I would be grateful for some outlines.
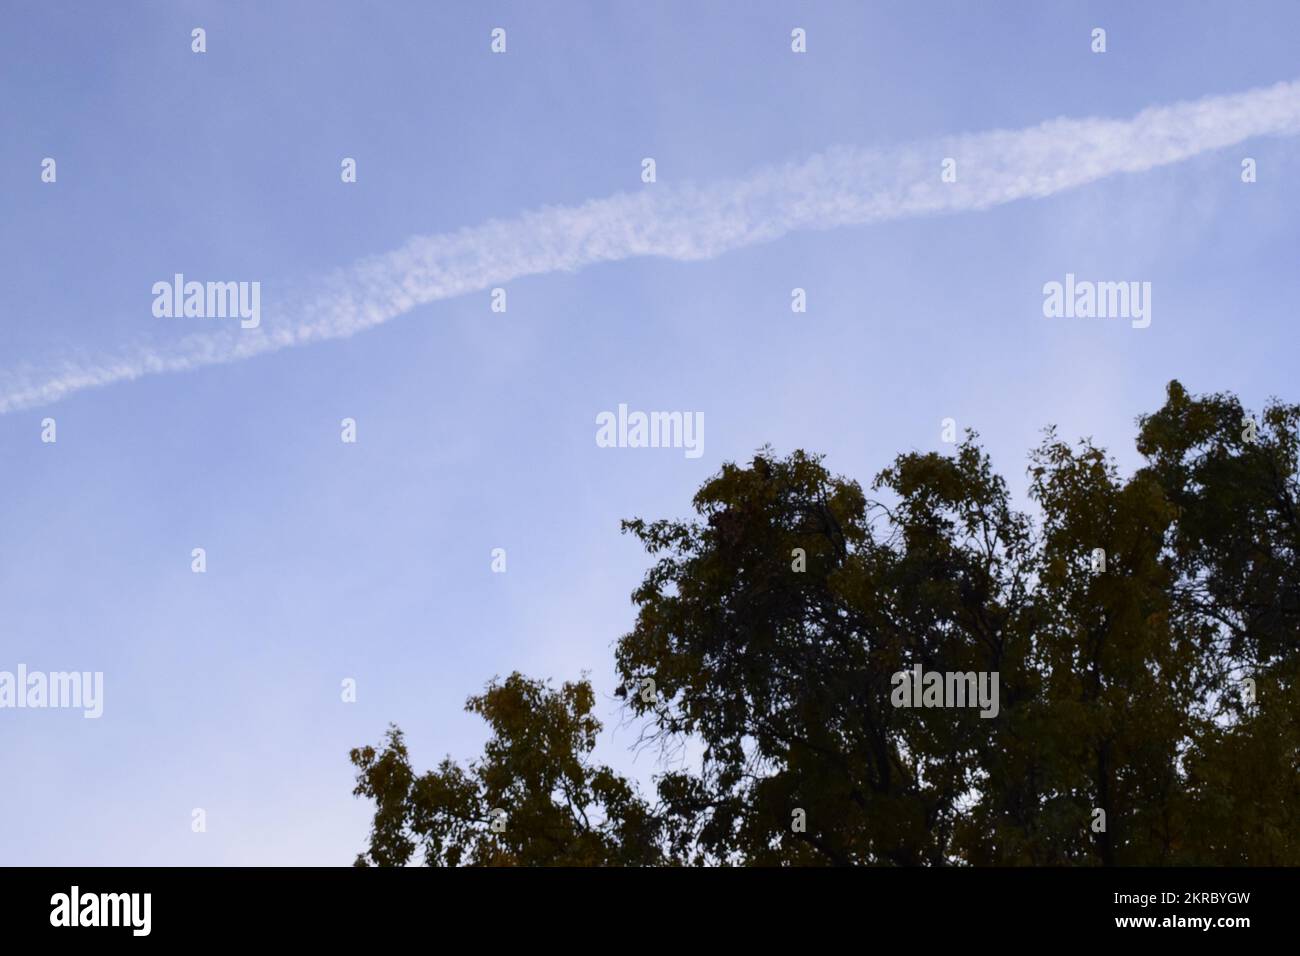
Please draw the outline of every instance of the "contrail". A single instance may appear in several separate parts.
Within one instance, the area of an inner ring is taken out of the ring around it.
[[[799,162],[763,168],[746,177],[701,186],[656,184],[572,206],[548,207],[453,232],[412,238],[399,249],[360,261],[306,286],[306,291],[267,296],[261,327],[195,334],[165,345],[139,347],[110,355],[13,368],[0,375],[0,413],[46,404],[85,388],[233,361],[316,341],[346,337],[399,316],[420,305],[501,285],[517,278],[642,256],[700,261],[797,230],[824,229],[917,216],[980,210],[1015,200],[1044,197],[1119,173],[1142,172],[1262,135],[1292,135],[1300,132],[1300,80],[1238,93],[1148,108],[1128,120],[1059,118],[1022,130],[997,130],[884,149],[834,148]],[[940,178],[941,161],[949,156],[957,161],[957,182],[945,183]],[[186,321],[153,319],[146,290],[141,291],[141,321]]]

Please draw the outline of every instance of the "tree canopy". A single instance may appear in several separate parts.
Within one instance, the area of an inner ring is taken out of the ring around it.
[[[1145,464],[1127,479],[1090,440],[1069,445],[1050,428],[1030,457],[1028,510],[1019,509],[972,431],[949,453],[903,453],[868,486],[829,473],[816,455],[760,450],[748,465],[727,464],[696,493],[691,520],[624,521],[653,560],[633,598],[638,616],[614,652],[627,713],[664,747],[694,741],[703,757],[693,766],[660,772],[652,798],[591,757],[600,728],[589,681],[552,686],[513,673],[467,703],[493,730],[483,755],[464,769],[450,759],[416,777],[400,731],[392,727],[381,746],[353,750],[358,793],[377,805],[369,845],[358,865],[404,865],[421,849],[424,863],[539,865],[1044,865],[1300,865],[1300,485],[1296,479],[1300,406],[1271,402],[1256,420],[1231,393],[1193,396],[1171,381],[1163,408],[1138,419],[1137,449]],[[899,673],[996,674],[997,712],[958,706],[899,707],[892,693]]]

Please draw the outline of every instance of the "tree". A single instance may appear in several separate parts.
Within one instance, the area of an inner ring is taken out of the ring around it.
[[[494,731],[482,759],[463,769],[449,759],[420,777],[414,774],[401,730],[391,726],[381,751],[369,746],[350,752],[358,773],[355,794],[375,800],[376,809],[368,851],[357,858],[357,865],[406,866],[419,846],[427,865],[647,865],[661,862],[657,823],[625,779],[588,759],[602,725],[592,714],[594,695],[589,682],[567,683],[558,691],[514,673],[502,682],[492,681],[483,694],[469,699],[466,709],[483,717]]]
[[[1174,595],[1180,629],[1201,639],[1205,694],[1196,711],[1200,729],[1187,746],[1185,790],[1180,799],[1187,832],[1179,861],[1222,864],[1295,865],[1300,858],[1300,486],[1296,483],[1300,407],[1272,401],[1257,420],[1246,413],[1235,396],[1222,394],[1193,398],[1175,381],[1162,410],[1141,420],[1137,447],[1150,464],[1142,471],[1157,482],[1178,514],[1168,545],[1169,562],[1176,572]]]
[[[692,521],[624,521],[655,561],[633,596],[637,622],[615,649],[622,696],[650,739],[670,748],[690,738],[702,746],[699,766],[661,774],[653,807],[612,772],[580,770],[594,740],[590,685],[567,685],[558,699],[517,675],[470,702],[497,733],[471,776],[446,761],[422,791],[414,783],[395,729],[383,756],[354,750],[362,794],[378,800],[370,861],[404,863],[411,853],[395,834],[420,833],[428,861],[748,864],[1300,864],[1300,577],[1296,458],[1300,407],[1271,403],[1254,427],[1232,395],[1192,398],[1174,381],[1162,410],[1139,419],[1138,448],[1147,464],[1127,480],[1090,441],[1068,446],[1050,428],[1029,462],[1034,520],[1013,506],[1005,483],[970,432],[952,455],[905,453],[878,476],[867,492],[801,451],[782,459],[763,448],[746,468],[729,463],[696,494]],[[997,707],[901,707],[891,691],[918,665],[924,673],[997,675]],[[483,835],[483,813],[495,800],[511,806],[511,843]],[[579,824],[588,803],[599,806],[600,825]],[[486,705],[509,686],[511,706]]]

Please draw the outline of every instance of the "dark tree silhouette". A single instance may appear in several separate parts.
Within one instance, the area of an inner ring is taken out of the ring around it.
[[[494,730],[482,760],[463,770],[448,759],[437,770],[415,777],[401,731],[390,726],[382,752],[369,747],[352,750],[350,758],[359,771],[355,794],[375,800],[377,807],[368,852],[357,858],[357,865],[405,865],[420,846],[424,862],[433,865],[642,865],[660,863],[660,826],[626,780],[588,760],[602,725],[591,715],[595,698],[589,682],[566,683],[558,692],[514,673],[503,682],[491,682],[483,695],[471,698],[466,709],[483,717]]]
[[[865,492],[801,451],[782,459],[763,448],[746,468],[728,464],[695,495],[693,521],[624,522],[655,560],[634,596],[636,627],[617,643],[620,695],[649,738],[670,747],[690,738],[703,746],[699,766],[660,774],[653,805],[613,771],[587,764],[597,730],[590,684],[566,684],[559,692],[515,674],[468,703],[495,731],[482,759],[465,772],[450,761],[416,779],[396,728],[382,750],[353,750],[359,793],[377,802],[370,849],[358,863],[405,864],[420,843],[428,863],[1039,865],[1300,864],[1300,522],[1297,447],[1300,407],[1272,402],[1255,422],[1232,395],[1190,396],[1172,381],[1163,409],[1139,419],[1138,449],[1147,464],[1126,480],[1090,441],[1070,447],[1049,430],[1030,460],[1033,519],[1019,510],[970,431],[952,455],[904,453]],[[894,675],[920,665],[924,672],[996,673],[1000,692],[995,716],[974,707],[898,707],[892,697]]]

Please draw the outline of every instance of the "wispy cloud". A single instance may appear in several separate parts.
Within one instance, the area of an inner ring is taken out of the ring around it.
[[[0,413],[46,404],[86,388],[239,360],[297,345],[348,336],[390,320],[424,304],[501,285],[517,278],[641,256],[700,261],[797,230],[824,229],[909,217],[980,210],[1015,200],[1044,197],[1119,173],[1142,172],[1259,136],[1300,134],[1300,80],[1234,94],[1146,109],[1130,119],[1056,119],[1028,129],[979,133],[885,149],[836,148],[795,163],[761,169],[747,177],[700,186],[659,183],[574,206],[549,207],[449,233],[414,238],[396,250],[360,261],[308,286],[303,294],[268,296],[261,327],[191,335],[170,344],[10,369],[0,376]],[[958,182],[943,183],[938,172],[944,156],[957,160]],[[142,290],[141,321],[154,321]]]

